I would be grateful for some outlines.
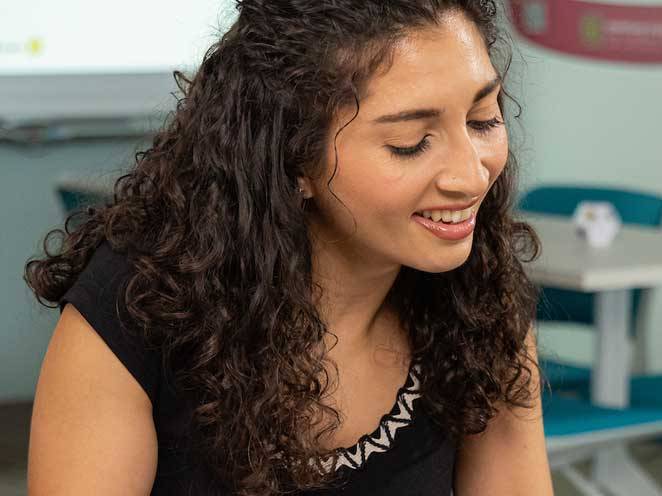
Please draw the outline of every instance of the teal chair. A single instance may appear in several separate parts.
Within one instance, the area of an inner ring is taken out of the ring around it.
[[[589,457],[610,445],[646,439],[658,439],[662,431],[662,378],[653,376],[641,376],[632,378],[630,405],[625,409],[606,408],[592,404],[590,397],[591,369],[540,356],[540,366],[552,389],[544,389],[542,400],[546,443],[552,468],[561,472],[582,495],[591,496],[606,494],[600,482],[587,478],[573,467],[573,463]],[[568,185],[549,185],[525,192],[517,207],[524,212],[549,214],[571,217],[580,201],[607,201],[614,205],[624,224],[634,224],[646,226],[660,226],[662,222],[662,198],[650,194],[606,188],[579,187]],[[543,286],[537,312],[537,321],[579,323],[594,326],[593,303],[595,294]],[[634,332],[637,315],[640,307],[641,289],[632,292],[631,332]]]
[[[542,405],[544,424],[545,442],[551,469],[562,474],[582,496],[609,496],[612,481],[595,479],[576,469],[574,464],[578,462],[588,460],[601,451],[620,444],[658,438],[662,432],[662,404],[634,406],[624,409],[601,407],[595,405],[581,395],[572,396],[560,391],[551,392],[546,388],[542,395]],[[632,488],[634,494],[639,494],[636,488]]]
[[[524,212],[550,214],[571,217],[579,203],[584,200],[610,202],[618,212],[623,223],[651,227],[662,227],[662,197],[651,194],[627,190],[603,187],[583,187],[568,185],[547,185],[527,191],[519,200],[518,209]],[[594,325],[593,307],[594,293],[585,293],[543,286],[537,312],[538,321],[571,322]],[[590,369],[541,356],[540,365],[552,388],[558,390],[574,390],[586,396],[590,388]],[[632,402],[639,405],[650,404],[651,398],[645,389],[653,378],[635,377],[631,385]],[[637,314],[640,305],[641,289],[634,289],[632,293],[631,333],[634,333]],[[662,379],[661,377],[658,391],[662,391]]]

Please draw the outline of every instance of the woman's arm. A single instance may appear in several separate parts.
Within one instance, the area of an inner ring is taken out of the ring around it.
[[[553,489],[544,436],[538,370],[530,363],[532,376],[530,384],[535,400],[535,407],[531,409],[517,408],[512,409],[502,408],[483,433],[465,437],[463,445],[458,451],[455,471],[454,496],[553,496]],[[526,340],[530,355],[537,363],[537,354],[534,331],[532,326]]]
[[[158,448],[151,403],[146,393],[90,325],[72,304],[67,303],[57,324],[45,355],[37,385],[30,432],[27,479],[29,496],[109,496],[113,495],[144,496],[149,494],[155,478]]]

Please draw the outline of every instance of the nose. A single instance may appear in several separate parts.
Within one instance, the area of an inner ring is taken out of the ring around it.
[[[446,201],[460,203],[471,202],[483,195],[489,184],[490,176],[489,171],[483,164],[479,153],[472,141],[465,128],[451,136],[449,133],[450,140],[447,154],[441,159],[442,163],[435,178],[435,185]]]

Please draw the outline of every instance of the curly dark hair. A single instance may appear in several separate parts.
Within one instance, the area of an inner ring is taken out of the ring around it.
[[[24,277],[39,301],[57,302],[77,278],[97,247],[106,239],[115,251],[126,252],[134,270],[123,299],[134,325],[148,342],[160,347],[182,390],[199,392],[201,400],[193,414],[205,462],[239,494],[281,494],[288,488],[323,488],[333,477],[307,462],[326,453],[316,447],[320,436],[340,426],[338,412],[321,402],[329,386],[326,365],[336,367],[320,344],[328,331],[314,303],[310,239],[296,178],[313,174],[321,164],[333,117],[340,108],[356,108],[371,76],[390,59],[395,43],[412,30],[433,25],[450,10],[461,12],[477,25],[496,69],[504,82],[512,59],[508,34],[499,31],[494,0],[237,0],[237,21],[206,53],[198,70],[190,78],[175,70],[174,77],[183,94],[146,151],[139,151],[129,172],[116,179],[112,201],[82,209],[68,216],[63,229],[50,230],[43,241],[44,257],[27,261]],[[409,335],[414,359],[421,361],[421,406],[454,438],[482,432],[501,404],[530,408],[532,364],[537,367],[524,342],[534,320],[539,289],[524,274],[522,263],[538,257],[540,242],[531,225],[514,219],[513,209],[518,163],[509,149],[507,164],[486,196],[475,229],[471,257],[459,268],[444,273],[428,273],[403,266],[388,296]],[[313,435],[320,410],[330,414],[335,420]],[[48,246],[53,235],[62,237],[56,254]],[[512,99],[503,86],[497,100],[505,115],[504,96]],[[74,230],[70,224],[82,218]]]

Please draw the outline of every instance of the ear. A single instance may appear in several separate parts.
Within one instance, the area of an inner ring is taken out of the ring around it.
[[[313,196],[312,192],[313,190],[312,185],[309,179],[300,175],[297,179],[298,186],[302,191],[302,198],[308,199]]]

